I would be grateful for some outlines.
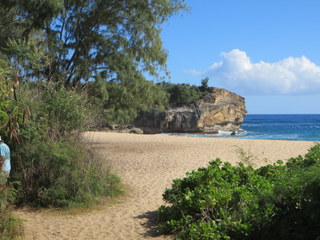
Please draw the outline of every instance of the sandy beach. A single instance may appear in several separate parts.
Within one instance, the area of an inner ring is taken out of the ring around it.
[[[235,163],[241,161],[237,149],[242,148],[257,167],[280,159],[284,160],[305,153],[314,144],[313,142],[293,141],[259,140],[188,137],[153,135],[143,135],[95,132],[87,132],[85,136],[85,141],[91,144],[104,159],[107,165],[111,165],[114,172],[120,176],[124,184],[128,186],[128,194],[118,202],[91,212],[75,214],[53,214],[47,211],[32,211],[24,209],[15,211],[24,220],[25,232],[25,240],[85,240],[89,239],[102,240],[114,240],[161,239],[172,239],[172,236],[157,236],[156,231],[156,210],[163,204],[162,195],[165,189],[170,187],[173,179],[184,177],[185,173],[202,167],[206,167],[209,161],[218,157],[225,161]]]

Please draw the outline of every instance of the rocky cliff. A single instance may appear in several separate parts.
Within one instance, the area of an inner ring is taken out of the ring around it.
[[[245,108],[245,99],[242,97],[236,94],[220,88],[210,88],[210,92],[203,99],[196,103],[191,104],[187,106],[172,108],[162,112],[156,110],[152,110],[148,112],[141,113],[139,117],[135,122],[135,126],[136,126],[142,129],[147,133],[164,132],[187,132],[185,133],[196,132],[213,133],[220,130],[227,131],[238,131],[247,112]]]

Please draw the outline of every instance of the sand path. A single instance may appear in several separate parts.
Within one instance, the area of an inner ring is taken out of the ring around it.
[[[103,155],[107,162],[113,166],[115,172],[121,176],[123,182],[129,186],[131,190],[127,196],[118,203],[88,213],[76,214],[54,214],[43,211],[18,210],[17,214],[25,220],[25,240],[84,240],[89,239],[106,240],[171,239],[171,236],[157,236],[156,229],[155,212],[159,206],[163,204],[162,195],[166,187],[170,187],[173,179],[184,177],[185,173],[201,167],[205,167],[209,161],[219,157],[224,161],[235,162],[239,161],[239,156],[236,152],[236,148],[240,147],[253,157],[257,166],[265,163],[264,159],[274,160],[284,159],[306,153],[313,144],[312,142],[288,141],[246,140],[232,139],[180,137],[153,135],[143,135],[92,132],[85,134],[85,139],[92,144],[99,154]]]

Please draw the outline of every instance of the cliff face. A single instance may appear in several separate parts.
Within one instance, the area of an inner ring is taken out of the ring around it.
[[[157,132],[202,132],[206,133],[211,132],[216,132],[220,130],[227,131],[237,131],[242,123],[243,119],[247,112],[245,108],[245,102],[244,98],[236,94],[220,88],[211,88],[211,93],[207,94],[204,98],[197,103],[186,106],[175,108],[171,108],[168,110],[161,112],[154,110],[142,113],[135,123],[136,126],[142,129],[146,132],[152,133]]]

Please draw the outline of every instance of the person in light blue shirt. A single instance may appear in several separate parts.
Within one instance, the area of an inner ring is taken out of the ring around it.
[[[1,171],[0,173],[2,176],[2,185],[4,185],[6,183],[7,179],[9,176],[11,168],[10,157],[10,151],[9,147],[4,143],[0,135],[0,167]]]

